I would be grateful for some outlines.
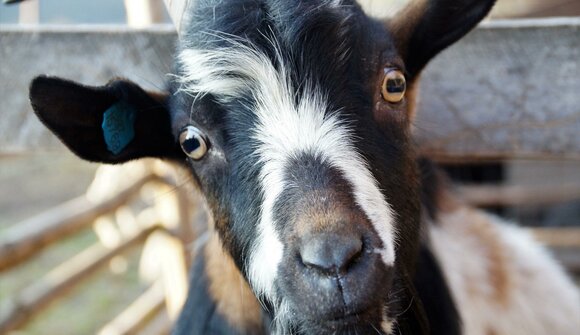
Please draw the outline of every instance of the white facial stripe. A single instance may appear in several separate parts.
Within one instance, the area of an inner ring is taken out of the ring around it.
[[[394,263],[394,246],[393,215],[368,168],[365,161],[352,145],[354,141],[349,128],[333,115],[325,112],[327,108],[321,93],[314,93],[311,97],[305,96],[296,107],[290,99],[285,99],[289,104],[278,104],[282,100],[269,99],[259,104],[256,112],[260,121],[253,137],[261,143],[259,150],[260,160],[263,164],[262,177],[266,198],[264,210],[271,211],[275,201],[286,185],[282,174],[290,158],[297,157],[303,153],[308,153],[317,157],[340,171],[353,188],[354,198],[374,226],[384,244],[384,248],[379,251],[385,264],[390,265]],[[306,90],[310,92],[317,92],[314,90]],[[291,93],[285,93],[291,97]]]
[[[394,217],[365,161],[352,144],[354,140],[349,127],[337,118],[335,113],[329,113],[324,95],[315,89],[306,87],[304,91],[308,92],[297,105],[284,66],[277,70],[266,55],[234,41],[234,47],[214,50],[184,50],[179,57],[187,74],[180,78],[183,90],[196,96],[211,93],[220,101],[227,102],[249,93],[253,95],[256,101],[255,111],[258,121],[251,137],[258,142],[257,159],[262,166],[260,176],[264,196],[257,236],[249,262],[249,281],[258,295],[275,299],[274,282],[283,251],[283,245],[275,231],[273,208],[276,201],[286,186],[283,174],[289,160],[305,153],[313,155],[340,171],[353,188],[353,197],[372,223],[383,243],[383,248],[377,251],[386,265],[393,265],[395,258]]]

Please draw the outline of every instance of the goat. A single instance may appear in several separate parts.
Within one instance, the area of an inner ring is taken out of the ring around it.
[[[320,334],[571,334],[580,328],[580,300],[575,286],[554,261],[524,233],[494,217],[462,204],[446,189],[445,179],[428,159],[418,157],[410,139],[419,74],[431,58],[471,30],[490,10],[495,0],[429,0],[411,4],[388,21],[370,19],[353,0],[203,0],[188,7],[172,75],[165,93],[146,92],[130,81],[118,79],[96,88],[53,77],[38,76],[30,86],[30,100],[36,115],[76,154],[85,160],[115,164],[143,157],[158,157],[186,166],[207,204],[212,222],[212,235],[193,265],[189,296],[173,333],[178,334],[254,334],[273,333]]]

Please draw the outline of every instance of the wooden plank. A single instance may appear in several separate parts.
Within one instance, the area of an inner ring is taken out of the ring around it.
[[[560,227],[556,228],[533,228],[529,229],[536,239],[545,244],[551,247],[558,248],[577,248],[580,252],[580,227]],[[576,263],[580,265],[580,260]]]
[[[139,334],[143,328],[161,312],[165,312],[163,308],[165,303],[163,284],[159,281],[153,284],[147,291],[140,296],[125,310],[114,319],[103,327],[98,333],[98,335],[120,335]]]
[[[133,184],[110,199],[97,204],[91,203],[83,197],[78,198],[51,209],[16,225],[2,234],[0,241],[0,272],[23,262],[35,255],[54,243],[74,234],[90,225],[97,217],[113,211],[132,199],[146,183],[160,179],[152,174]]]
[[[563,265],[568,272],[576,274],[577,276],[580,275],[580,248],[552,248],[551,251],[555,258],[559,263]]]
[[[561,16],[576,16],[580,15],[580,1],[574,0],[552,0],[548,1],[544,0],[503,0],[497,2],[490,15],[494,18],[538,17]]]
[[[151,235],[144,246],[140,263],[141,265],[140,273],[144,274],[146,278],[153,279],[161,279],[164,285],[167,312],[170,319],[175,320],[181,310],[187,295],[188,283],[188,263],[185,261],[187,252],[181,239],[173,234],[179,231],[173,230],[169,231],[162,218],[160,221],[166,230],[157,232]]]
[[[580,18],[542,20],[496,21],[484,24],[441,55],[425,70],[416,128],[416,137],[424,152],[439,160],[525,158],[563,158],[580,159],[580,107],[580,67],[576,64],[580,56]],[[45,73],[62,76],[88,84],[102,84],[115,75],[131,78],[149,88],[161,88],[171,66],[175,34],[170,26],[138,31],[125,28],[82,27],[22,29],[5,27],[1,31],[0,57],[6,65],[0,68],[0,75],[5,78],[0,85],[0,98],[3,121],[0,125],[0,152],[8,153],[35,150],[63,150],[62,145],[40,125],[30,112],[26,96],[28,83],[36,74]]]
[[[451,159],[554,158],[554,157],[580,159],[580,84],[580,37],[580,18],[568,19],[497,21],[484,24],[461,41],[441,54],[426,70],[422,84],[422,91],[416,128],[417,139],[425,153],[442,160]]]
[[[529,206],[548,205],[576,200],[580,199],[580,183],[572,183],[570,184],[540,185],[535,186],[511,185],[457,185],[456,188],[462,199],[471,205],[480,207],[501,206],[519,206],[524,205]]]
[[[160,231],[157,235],[159,250],[164,261],[162,265],[162,278],[165,290],[166,305],[169,317],[172,321],[176,321],[183,306],[188,293],[188,288],[189,284],[188,277],[188,263],[186,263],[186,252],[185,247],[180,239],[164,232]]]
[[[39,0],[29,0],[24,2],[19,5],[19,24],[38,24],[40,16]]]
[[[163,3],[158,0],[124,0],[124,2],[127,18],[127,24],[132,27],[141,28],[156,24],[163,23],[165,9]]]
[[[185,18],[184,17],[186,10],[190,5],[194,3],[194,0],[164,0],[165,5],[172,20],[178,32],[181,30],[181,25]]]
[[[159,226],[154,226],[143,230],[129,238],[116,248],[109,250],[98,244],[94,245],[68,261],[62,264],[42,279],[26,289],[16,298],[14,305],[6,314],[4,318],[0,320],[0,334],[4,334],[21,327],[56,300],[63,297],[68,293],[78,284],[92,275],[105,265],[116,256],[143,242],[151,233],[160,228]]]
[[[139,331],[138,335],[167,335],[171,334],[174,322],[170,320],[167,314],[166,310],[163,310],[158,313],[156,317],[142,329]]]

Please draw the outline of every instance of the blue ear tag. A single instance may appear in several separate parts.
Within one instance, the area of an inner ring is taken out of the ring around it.
[[[136,117],[136,113],[132,106],[123,101],[120,101],[106,110],[103,117],[102,128],[105,142],[109,151],[116,155],[120,153],[133,139],[135,135],[134,126]]]

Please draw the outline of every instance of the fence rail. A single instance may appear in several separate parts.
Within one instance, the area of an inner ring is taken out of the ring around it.
[[[580,199],[580,183],[572,183],[561,185],[557,184],[537,186],[507,185],[461,185],[457,186],[457,191],[466,202],[472,206],[481,207],[504,206],[504,207],[528,205],[529,206],[543,206],[572,201]]]
[[[139,180],[129,187],[119,193],[112,198],[100,203],[92,203],[82,196],[60,205],[18,224],[14,228],[7,231],[0,242],[0,271],[19,264],[39,253],[52,244],[61,241],[65,238],[75,234],[93,224],[94,220],[106,213],[111,213],[137,196],[139,190],[146,184],[153,181],[160,182],[164,181],[159,177],[152,174]]]
[[[94,224],[98,218],[108,216],[137,198],[144,188],[152,185],[159,189],[158,192],[168,192],[158,186],[168,186],[177,197],[169,199],[175,207],[165,209],[178,214],[178,226],[155,214],[154,207],[157,203],[142,210],[131,228],[126,227],[123,236],[111,245],[107,246],[99,242],[58,266],[44,277],[18,293],[9,309],[3,313],[0,323],[0,334],[6,334],[13,330],[19,329],[47,308],[53,302],[64,297],[76,287],[100,270],[114,258],[146,242],[150,244],[164,255],[163,269],[159,279],[123,313],[102,328],[99,334],[107,335],[116,334],[132,334],[144,328],[154,320],[168,319],[157,328],[169,329],[170,320],[163,316],[164,310],[175,318],[185,298],[187,282],[187,266],[189,259],[185,246],[193,240],[194,236],[189,227],[191,220],[188,210],[180,207],[185,206],[183,192],[167,175],[149,172],[110,197],[95,203],[81,197],[54,208],[20,224],[16,224],[5,233],[0,241],[0,273],[8,270],[30,259],[48,247],[78,233]],[[167,201],[168,196],[161,196],[159,200]],[[170,281],[171,285],[161,285]]]
[[[160,227],[155,226],[143,230],[139,233],[125,241],[120,245],[112,250],[108,250],[99,244],[94,245],[75,257],[66,262],[61,265],[47,276],[52,279],[42,279],[20,293],[15,302],[15,306],[9,310],[6,317],[0,324],[0,333],[6,333],[9,331],[17,329],[25,324],[33,317],[55,300],[62,297],[80,283],[105,265],[116,256],[141,243],[154,231]],[[2,255],[6,257],[10,255]]]

